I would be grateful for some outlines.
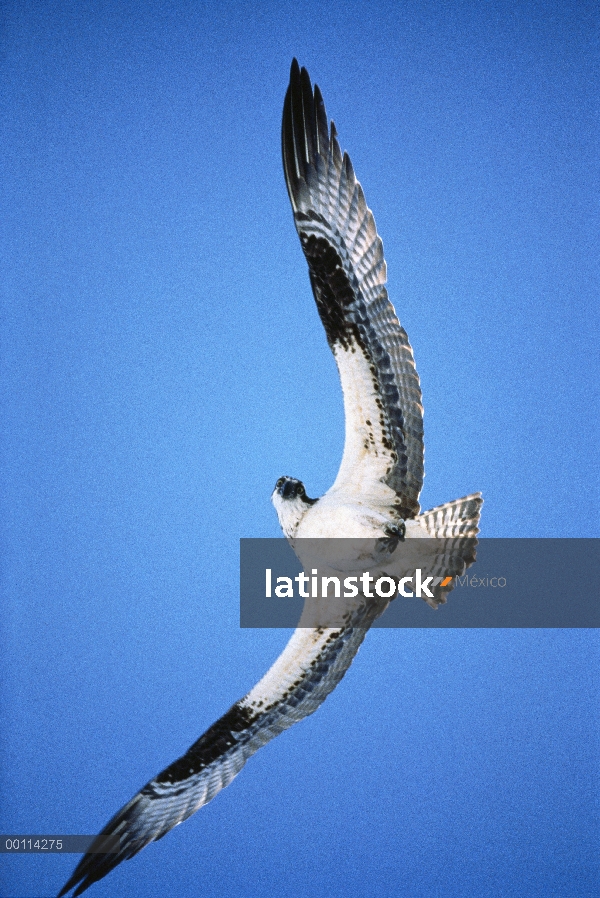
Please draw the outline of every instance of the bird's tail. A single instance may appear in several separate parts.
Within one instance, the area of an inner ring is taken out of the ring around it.
[[[480,492],[440,505],[423,513],[418,516],[419,522],[425,527],[431,537],[438,539],[459,536],[476,537],[479,531],[478,525],[483,500]]]

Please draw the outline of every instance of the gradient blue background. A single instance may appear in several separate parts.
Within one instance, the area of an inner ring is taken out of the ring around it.
[[[427,474],[422,499],[426,507],[478,490],[484,491],[483,536],[598,536],[594,433],[598,218],[594,214],[597,183],[595,4],[583,2],[310,2],[278,3],[7,2],[2,3],[3,143],[2,428],[1,831],[93,833],[147,780],[179,755],[261,676],[287,640],[287,632],[238,630],[238,538],[279,535],[269,496],[278,475],[298,475],[315,496],[332,484],[343,448],[343,411],[337,375],[317,316],[279,162],[280,118],[292,55],[308,67],[349,150],[385,244],[390,295],[412,342],[424,392]],[[94,886],[89,896],[291,896],[301,898],[348,896],[590,896],[598,894],[598,638],[588,631],[379,632],[370,633],[347,677],[318,713],[260,751],[230,788],[184,825]],[[0,896],[40,896],[56,893],[78,858],[2,857]]]

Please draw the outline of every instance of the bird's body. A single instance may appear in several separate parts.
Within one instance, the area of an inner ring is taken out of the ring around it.
[[[449,541],[444,555],[437,550],[439,570],[462,571],[473,559],[472,545],[477,529],[482,498],[476,493],[421,514],[418,499],[423,480],[423,438],[421,392],[408,337],[399,322],[385,289],[386,271],[382,244],[348,156],[341,153],[333,123],[329,129],[321,94],[294,59],[284,107],[282,134],[284,170],[295,222],[308,266],[314,297],[339,371],[344,400],[346,435],[343,458],[335,483],[321,499],[308,499],[302,482],[286,476],[278,480],[272,498],[284,533],[291,541],[342,538],[365,540],[384,547],[396,547],[401,566],[410,563],[417,539]],[[343,627],[299,627],[278,659],[254,688],[223,715],[186,753],[143,787],[110,821],[99,836],[120,835],[120,850],[114,854],[87,853],[59,895],[74,889],[75,896],[194,813],[230,783],[255,751],[291,725],[314,712],[344,676],[373,621],[384,611],[388,600],[362,595],[346,612]]]

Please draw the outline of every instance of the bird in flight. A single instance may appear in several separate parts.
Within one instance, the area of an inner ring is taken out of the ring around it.
[[[422,513],[418,501],[424,476],[421,391],[410,344],[386,292],[386,270],[381,239],[348,155],[341,152],[334,123],[329,124],[320,90],[294,58],[283,109],[282,146],[284,172],[296,227],[309,268],[310,280],[317,308],[340,374],[345,409],[345,445],[339,473],[332,487],[319,499],[309,498],[301,481],[287,476],[278,479],[272,497],[284,535],[290,540],[345,537],[403,542],[414,538],[451,539],[459,570],[475,558],[464,545],[476,537],[482,498],[478,492]],[[147,783],[105,826],[58,895],[63,898],[71,889],[76,897],[120,864],[191,816],[231,782],[254,753],[281,732],[315,711],[345,675],[373,620],[382,612],[384,603],[357,610],[341,627],[298,627],[279,658],[251,691],[236,703],[193,744],[186,753]],[[119,838],[119,846],[111,854],[97,851],[110,836]]]

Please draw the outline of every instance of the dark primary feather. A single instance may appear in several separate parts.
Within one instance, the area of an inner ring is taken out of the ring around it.
[[[318,85],[313,91],[308,73],[294,59],[284,106],[282,126],[282,150],[284,170],[296,226],[309,268],[310,279],[319,313],[332,349],[359,349],[368,358],[373,379],[382,404],[382,449],[389,452],[391,461],[384,480],[400,497],[397,507],[401,517],[414,517],[419,511],[418,497],[423,483],[423,437],[421,392],[412,352],[406,333],[400,325],[385,288],[386,270],[382,244],[348,154],[341,154],[334,123],[328,129],[326,112]]]

